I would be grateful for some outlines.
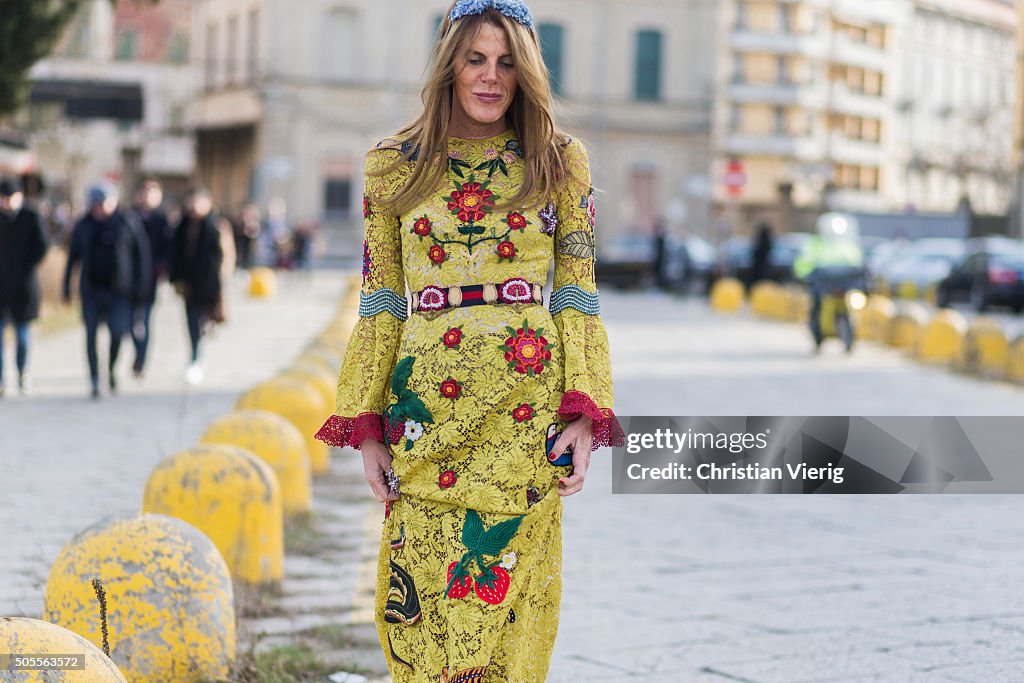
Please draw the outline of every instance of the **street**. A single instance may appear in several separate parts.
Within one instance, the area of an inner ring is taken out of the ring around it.
[[[1017,496],[612,496],[610,451],[596,452],[584,492],[565,501],[562,619],[549,681],[628,680],[654,682],[947,681],[1024,681],[1024,602],[1015,590],[1023,560]],[[137,511],[145,478],[159,458],[192,444],[210,420],[229,410],[239,392],[286,365],[333,314],[344,281],[339,273],[317,273],[312,282],[285,282],[276,298],[261,302],[235,295],[228,324],[208,343],[206,383],[184,390],[185,335],[180,303],[166,291],[157,311],[153,369],[141,385],[126,377],[132,351],[126,347],[122,395],[95,403],[88,400],[80,329],[38,340],[33,357],[34,395],[0,402],[1,452],[10,485],[0,511],[5,551],[0,561],[0,614],[39,616],[48,566],[71,535],[107,515]],[[702,299],[681,300],[655,293],[625,293],[602,289],[602,309],[611,339],[618,415],[1017,415],[1024,404],[1024,390],[914,364],[892,350],[863,343],[848,357],[834,344],[815,357],[803,326],[711,313]],[[346,532],[365,542],[352,544],[322,583],[349,593],[323,596],[348,624],[368,621],[366,582],[357,580],[375,552],[374,523],[379,511],[368,495],[347,499]],[[358,484],[353,451],[336,452],[333,476]]]

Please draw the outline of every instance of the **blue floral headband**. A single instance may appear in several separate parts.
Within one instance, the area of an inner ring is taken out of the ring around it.
[[[534,30],[534,22],[530,11],[526,4],[520,0],[458,0],[452,10],[449,17],[450,21],[454,22],[466,16],[483,14],[487,9],[495,9],[503,15],[516,21],[532,31]]]

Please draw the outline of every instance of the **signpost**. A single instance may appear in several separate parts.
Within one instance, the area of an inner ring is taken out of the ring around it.
[[[742,195],[743,189],[747,181],[747,176],[744,169],[743,163],[738,159],[734,158],[729,160],[722,181],[730,197],[737,198]]]

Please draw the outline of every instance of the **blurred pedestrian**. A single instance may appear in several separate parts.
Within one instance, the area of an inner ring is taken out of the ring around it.
[[[211,196],[204,188],[194,188],[185,195],[183,216],[174,233],[172,243],[170,263],[170,280],[184,300],[188,330],[191,346],[191,360],[186,372],[186,382],[195,386],[203,381],[204,371],[200,363],[200,342],[206,325],[210,322],[224,322],[221,271],[223,252],[217,220],[214,216]]]
[[[48,242],[41,218],[37,212],[24,205],[24,194],[9,179],[0,182],[0,398],[4,393],[3,373],[4,359],[4,338],[8,321],[14,326],[16,342],[16,362],[19,392],[27,392],[27,368],[30,340],[29,331],[30,323],[38,317],[41,294],[37,273],[38,266],[46,254]]]
[[[117,382],[115,369],[123,337],[130,332],[133,306],[142,299],[150,277],[151,256],[145,228],[132,217],[118,210],[119,198],[116,189],[107,184],[99,184],[90,188],[87,194],[87,212],[76,224],[73,230],[63,281],[63,299],[70,304],[72,275],[77,266],[79,270],[79,285],[83,318],[86,329],[86,348],[89,367],[92,398],[100,396],[96,335],[100,323],[105,322],[111,335],[108,362],[108,384],[111,394],[116,393]]]
[[[293,231],[291,240],[292,250],[292,262],[295,268],[301,271],[308,271],[311,267],[313,246],[316,233],[316,224],[312,221],[307,220],[299,223]]]
[[[771,266],[770,258],[774,243],[771,226],[767,223],[761,223],[758,227],[752,251],[750,280],[747,284],[748,288],[759,281],[771,279],[770,265]]]
[[[668,243],[668,238],[666,226],[664,220],[658,219],[655,224],[654,229],[653,248],[654,254],[652,268],[656,287],[663,289],[668,289],[670,284],[666,271],[666,266]]]
[[[143,283],[143,291],[134,309],[131,333],[135,349],[135,358],[133,364],[133,374],[140,379],[144,373],[151,336],[151,316],[160,280],[166,278],[169,270],[168,262],[172,231],[166,215],[162,209],[163,191],[161,184],[156,179],[145,179],[137,187],[132,208],[130,213],[144,229],[150,246],[151,262],[148,281]]]
[[[241,214],[234,225],[235,244],[238,257],[238,266],[246,271],[254,265],[255,258],[256,244],[261,232],[261,219],[259,206],[255,204],[249,204],[242,208]]]

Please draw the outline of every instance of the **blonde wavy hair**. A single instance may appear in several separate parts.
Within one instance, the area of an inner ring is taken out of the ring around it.
[[[424,110],[416,119],[371,153],[401,148],[402,156],[370,174],[385,175],[411,161],[414,165],[408,180],[390,196],[371,198],[390,208],[398,215],[408,211],[440,187],[447,172],[447,164],[432,161],[448,159],[447,132],[452,113],[457,63],[486,23],[502,29],[508,41],[516,70],[518,87],[506,114],[506,119],[518,138],[525,157],[525,177],[519,192],[513,197],[503,198],[500,204],[533,207],[551,200],[555,185],[568,168],[563,164],[562,149],[569,137],[557,130],[552,111],[552,97],[549,76],[536,35],[523,25],[493,9],[460,18],[454,23],[449,19],[453,3],[440,25],[429,75],[421,94]]]

